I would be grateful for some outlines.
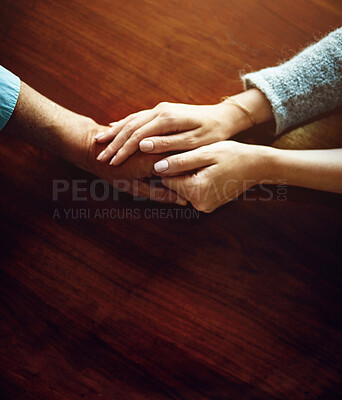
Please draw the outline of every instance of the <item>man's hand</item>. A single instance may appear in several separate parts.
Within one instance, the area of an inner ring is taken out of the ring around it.
[[[81,167],[89,171],[105,180],[113,186],[126,191],[136,196],[143,197],[160,202],[171,203],[175,203],[181,205],[186,205],[187,201],[171,189],[164,187],[161,183],[160,178],[156,176],[154,169],[154,164],[161,159],[161,155],[148,155],[139,151],[131,157],[123,164],[114,169],[108,164],[100,163],[97,159],[98,154],[102,151],[104,146],[100,146],[93,140],[96,133],[103,130],[103,127],[93,122],[95,124],[92,129],[88,130],[88,149],[86,163]],[[152,179],[148,182],[148,178]]]
[[[117,181],[127,181],[127,191],[134,192],[135,196],[140,196],[163,202],[186,204],[175,192],[166,188],[156,189],[143,180],[152,176],[153,166],[160,156],[148,156],[139,153],[119,168],[115,169],[96,161],[96,157],[101,149],[94,141],[94,137],[98,132],[103,131],[104,127],[97,124],[91,119],[72,112],[60,106],[38,93],[22,81],[19,97],[13,113],[2,133],[24,140],[35,146],[48,150],[90,172],[106,180],[111,184]]]

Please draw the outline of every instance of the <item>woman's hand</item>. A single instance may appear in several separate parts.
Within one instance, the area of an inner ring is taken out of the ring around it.
[[[196,209],[208,213],[213,211],[218,207],[232,200],[249,188],[257,184],[266,177],[266,160],[270,148],[262,146],[244,144],[232,141],[222,141],[180,154],[172,155],[161,160],[154,165],[155,173],[163,177],[162,181],[165,186],[175,191],[181,196],[191,202]]]
[[[99,155],[98,160],[105,162],[110,161],[110,165],[118,165],[124,161],[140,147],[141,151],[151,153],[161,153],[171,151],[191,150],[201,146],[228,139],[237,133],[247,129],[252,126],[251,120],[245,111],[228,101],[225,101],[215,105],[203,105],[199,106],[193,105],[166,103],[161,103],[151,110],[146,110],[130,115],[122,120],[110,124],[111,128],[95,137],[96,141],[102,143],[112,141],[103,152]],[[253,116],[256,123],[264,122],[273,118],[271,106],[266,97],[258,89],[254,88],[231,97],[246,107]]]
[[[248,116],[239,108],[228,102],[224,102],[214,105],[193,105],[166,103],[161,103],[151,110],[145,110],[131,115],[120,121],[110,124],[111,128],[95,137],[98,143],[104,143],[113,140],[100,155],[98,160],[117,166],[124,161],[140,147],[140,151],[151,153],[160,153],[172,151],[188,150],[219,141],[225,140],[242,130],[248,129],[252,125]]]

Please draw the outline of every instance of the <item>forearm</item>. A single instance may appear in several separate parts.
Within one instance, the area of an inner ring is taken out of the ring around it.
[[[342,149],[314,150],[284,150],[260,146],[263,159],[263,175],[266,181],[268,180],[273,183],[277,183],[281,179],[286,181],[288,185],[297,186],[326,191],[342,193]]]
[[[276,122],[276,133],[281,133],[289,127],[302,122],[312,117],[334,108],[342,103],[342,27],[331,33],[320,41],[304,50],[290,60],[280,65],[242,76],[246,90],[255,87],[259,89],[265,94],[272,105],[273,114]]]
[[[40,94],[21,81],[20,94],[12,116],[1,133],[23,140],[35,146],[48,150],[105,180],[112,185],[116,187],[123,185],[122,189],[138,195],[164,202],[175,202],[179,198],[176,194],[167,190],[151,187],[141,180],[152,176],[154,163],[160,159],[160,155],[148,155],[138,152],[123,165],[115,168],[101,163],[96,160],[99,153],[103,150],[104,146],[95,142],[94,136],[106,128],[98,124],[90,118],[77,114],[58,105]]]
[[[12,116],[2,132],[2,134],[18,138],[36,146],[52,152],[84,168],[87,168],[88,160],[88,152],[94,131],[98,130],[99,125],[89,118],[77,114],[58,105],[34,90],[23,82],[21,82],[20,94]]]

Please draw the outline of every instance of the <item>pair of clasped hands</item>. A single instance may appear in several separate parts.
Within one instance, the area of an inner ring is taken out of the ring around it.
[[[196,105],[161,103],[152,109],[142,111],[132,114],[121,120],[110,124],[107,130],[95,136],[96,142],[100,144],[110,143],[98,156],[97,161],[108,163],[115,168],[122,163],[139,149],[144,153],[157,154],[167,153],[164,158],[154,164],[154,174],[160,176],[164,186],[178,193],[179,197],[177,204],[186,205],[189,201],[198,211],[211,212],[221,205],[231,201],[250,187],[259,183],[263,175],[262,171],[263,163],[256,148],[261,146],[249,145],[227,140],[235,134],[252,126],[250,119],[242,109],[227,100],[214,105]],[[256,88],[234,96],[241,101],[247,102],[250,108],[256,111],[261,107],[260,101],[266,101],[264,97]]]

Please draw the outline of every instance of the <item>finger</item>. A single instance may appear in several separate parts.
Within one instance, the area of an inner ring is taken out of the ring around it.
[[[207,176],[208,170],[213,167],[207,167],[209,168],[202,169],[196,173],[175,177],[163,177],[162,181],[163,185],[176,192],[191,203],[197,210],[208,213],[213,211],[220,205],[222,204],[222,199],[216,199],[216,196],[213,197],[209,189]]]
[[[113,127],[109,128],[106,130],[102,132],[97,134],[94,136],[94,140],[99,143],[105,143],[111,140],[115,137],[117,133],[114,125]]]
[[[102,132],[97,134],[94,138],[98,143],[105,143],[114,138],[121,130],[124,125],[132,119],[134,118],[134,114],[128,116],[122,120],[116,122],[112,122],[108,125],[110,125],[110,128]]]
[[[166,112],[162,112],[155,118],[149,123],[141,127],[137,133],[141,139],[152,136],[165,135],[163,134],[171,133],[180,132],[198,128],[199,124],[192,120],[192,119],[185,115],[174,113]]]
[[[147,183],[143,181],[138,180],[133,183],[130,193],[135,196],[141,197],[145,197],[151,200],[159,202],[166,203],[176,204],[184,206],[187,204],[187,201],[177,193],[169,188],[152,186]]]
[[[130,114],[124,118],[118,121],[110,122],[109,125],[110,126],[112,127],[121,125],[121,129],[128,121],[133,119],[148,111],[153,111],[150,109],[146,110],[143,110]]]
[[[139,142],[146,137],[158,135],[163,135],[167,133],[178,132],[185,130],[194,129],[198,127],[198,123],[194,121],[186,115],[178,114],[174,112],[165,112],[165,111],[158,113],[158,109],[152,109],[155,113],[156,117],[147,123],[143,124],[140,128],[136,129],[135,133],[129,139],[111,162],[111,164],[116,166],[120,164],[138,149]],[[119,140],[118,136],[115,140]],[[195,146],[191,148],[197,147]]]
[[[151,153],[162,153],[170,151],[190,150],[200,146],[202,144],[199,135],[199,129],[194,130],[190,131],[173,135],[169,135],[160,137],[149,137],[139,142],[139,147],[141,151]]]
[[[139,148],[139,143],[143,137],[141,137],[140,132],[142,126],[151,124],[154,120],[155,114],[152,113],[147,116],[140,118],[134,126],[132,127],[133,131],[130,135],[120,136],[124,135],[124,131],[126,127],[124,127],[122,131],[113,142],[113,148],[116,152],[115,158],[112,159],[110,163],[112,165],[117,166],[123,162],[131,155],[135,153]]]
[[[157,129],[161,132],[166,132],[166,121],[158,115],[158,116],[140,125],[131,136],[122,146],[117,152],[115,159],[111,160],[111,165],[117,166],[124,161],[131,155],[139,148],[139,142]],[[119,141],[120,139],[119,137],[115,140]],[[153,110],[154,114],[157,111]]]
[[[214,164],[214,155],[212,151],[208,150],[208,146],[204,146],[193,150],[179,154],[173,155],[163,159],[154,164],[154,169],[157,174],[162,175],[166,175],[179,174],[187,172],[208,166]]]
[[[117,134],[113,141],[107,147],[101,157],[101,161],[106,162],[110,160],[125,143],[129,139],[133,133],[143,125],[151,121],[155,116],[155,110],[145,110],[136,114],[134,118],[127,121],[127,122]],[[138,144],[135,149],[138,150]],[[112,161],[110,165],[113,165]]]
[[[123,162],[139,148],[139,144],[143,139],[156,134],[163,135],[170,132],[176,131],[182,127],[185,129],[191,125],[188,118],[182,116],[174,118],[174,117],[164,118],[162,113],[151,121],[135,131],[135,132],[117,153],[115,159],[111,163],[116,166]],[[177,135],[166,136],[161,138],[156,139],[157,145],[165,150],[158,150],[151,149],[153,153],[163,152],[171,150],[185,150],[197,147],[191,137],[193,131],[190,132],[192,133],[187,136],[182,136],[184,141],[184,145],[181,144],[182,139],[177,139]],[[146,142],[142,146],[146,143],[145,149],[151,148],[151,140],[146,138]],[[173,149],[168,147],[168,146],[173,147]],[[152,146],[154,146],[153,141]]]
[[[163,177],[162,182],[164,186],[177,193],[182,198],[188,200],[186,201],[191,201],[191,189],[190,182],[192,178],[192,175],[189,174],[175,177]]]
[[[135,133],[131,138],[126,141],[122,141],[122,148],[117,153],[115,159],[111,160],[111,165],[117,166],[124,161],[139,148],[139,143],[141,140],[149,135],[149,132],[155,130],[157,125],[158,127],[161,123],[157,121],[160,120],[159,116],[144,124],[146,125],[140,127],[140,129],[135,131]],[[117,141],[122,140],[119,138],[117,138]]]
[[[121,130],[124,125],[134,118],[135,118],[136,114],[131,114],[121,120],[109,123],[110,128],[109,128],[105,131],[97,134],[97,135],[93,138],[100,143],[104,143],[109,140],[113,139]]]

